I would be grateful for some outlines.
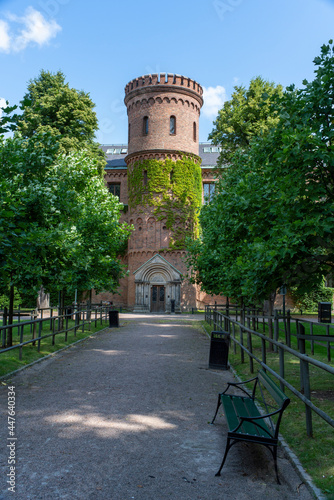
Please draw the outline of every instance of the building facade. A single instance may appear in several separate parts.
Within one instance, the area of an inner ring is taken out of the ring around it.
[[[207,296],[187,280],[185,240],[187,236],[197,237],[199,231],[198,216],[201,204],[211,196],[214,190],[214,170],[219,153],[219,148],[208,143],[199,144],[198,133],[200,110],[203,103],[203,89],[197,82],[183,76],[171,74],[144,75],[128,83],[125,88],[125,101],[128,117],[128,145],[102,145],[107,157],[105,179],[111,193],[117,196],[124,205],[123,219],[135,227],[129,240],[128,249],[124,262],[128,269],[128,276],[121,280],[119,295],[99,294],[98,299],[113,301],[114,305],[126,307],[137,312],[158,312],[176,313],[196,307],[200,308],[221,298]]]

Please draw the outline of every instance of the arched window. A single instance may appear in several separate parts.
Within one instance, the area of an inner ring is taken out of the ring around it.
[[[149,125],[149,120],[147,116],[146,115],[143,119],[143,135],[148,135]]]
[[[197,138],[196,127],[196,122],[193,122],[193,139],[196,143]]]
[[[171,116],[170,119],[170,135],[175,135],[176,133],[176,118],[175,116]]]

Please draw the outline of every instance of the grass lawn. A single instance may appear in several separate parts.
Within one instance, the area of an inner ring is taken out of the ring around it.
[[[60,333],[56,335],[54,345],[52,345],[52,335],[46,338],[41,340],[40,351],[38,352],[36,341],[35,347],[32,343],[22,346],[22,359],[20,359],[19,348],[13,349],[6,352],[0,353],[0,377],[7,374],[61,349],[81,339],[88,337],[93,333],[97,332],[109,326],[109,321],[103,320],[101,324],[100,318],[95,322],[94,318],[90,324],[86,323],[83,332],[82,325],[78,328],[75,335],[74,328],[68,332],[67,337],[65,333]],[[30,324],[24,327],[23,342],[32,338]],[[49,321],[44,321],[42,335],[53,334],[49,327]],[[13,345],[19,343],[18,328],[13,328]],[[69,319],[68,327],[74,327],[74,321]]]
[[[334,428],[312,411],[313,437],[307,437],[305,418],[305,404],[286,388],[286,393],[292,401],[284,413],[280,428],[280,431],[286,441],[297,456],[305,469],[313,479],[315,485],[322,490],[329,500],[334,500]],[[311,397],[313,404],[326,413],[333,419],[334,415],[334,378],[331,374],[309,364],[311,385]],[[229,353],[229,362],[241,379],[246,380],[254,376],[250,371],[249,356],[245,353],[245,362],[241,363],[240,349],[238,345],[234,350],[233,341],[231,341]],[[285,379],[298,390],[300,389],[300,375],[299,360],[289,353],[285,353]],[[334,367],[334,362],[327,362],[327,347],[314,344],[314,355],[310,355],[310,347],[306,341],[306,354]],[[279,354],[274,352],[267,352],[267,365],[279,374]],[[253,334],[252,338],[253,352],[257,358],[262,359],[261,352],[261,340]],[[210,335],[213,328],[203,320],[202,325]],[[293,349],[297,348],[297,339],[291,335],[291,345]],[[255,373],[261,368],[260,364],[254,360],[254,369]],[[285,333],[280,330],[280,341],[285,342]],[[291,323],[291,333],[295,332],[295,324]],[[314,326],[314,333],[324,334],[323,330],[318,332]],[[247,345],[247,337],[244,333],[244,345]],[[236,339],[239,340],[238,330],[236,326]],[[262,333],[262,324],[259,331]]]

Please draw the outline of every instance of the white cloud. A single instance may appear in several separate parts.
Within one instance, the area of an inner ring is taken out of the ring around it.
[[[5,52],[9,52],[10,46],[9,26],[8,23],[0,19],[0,51]]]
[[[7,100],[1,97],[0,98],[0,119],[2,115],[2,110],[3,108],[7,107],[6,101]]]
[[[18,16],[11,14],[7,15],[9,22],[6,22],[0,19],[0,51],[7,52],[18,52],[24,50],[28,45],[35,44],[41,47],[42,46],[49,43],[49,41],[57,35],[61,28],[56,22],[55,20],[46,20],[43,15],[32,7],[28,7],[25,12],[24,16]]]
[[[204,104],[202,109],[202,113],[209,118],[214,118],[218,115],[218,111],[222,108],[224,103],[226,99],[226,91],[224,87],[217,85],[219,86],[213,87],[203,87],[203,94]]]

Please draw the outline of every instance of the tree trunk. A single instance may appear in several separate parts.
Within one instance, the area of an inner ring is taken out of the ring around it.
[[[60,316],[64,315],[66,311],[65,310],[65,291],[63,288],[63,290],[59,292],[59,314]],[[64,319],[62,316],[59,321],[59,329],[62,330],[63,330],[64,326]]]

